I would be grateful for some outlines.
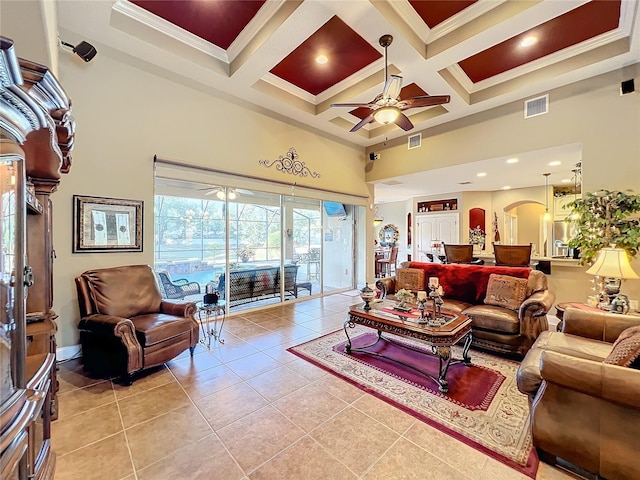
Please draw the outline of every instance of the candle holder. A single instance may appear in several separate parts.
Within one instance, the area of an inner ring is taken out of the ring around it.
[[[446,319],[441,315],[441,310],[443,303],[442,296],[444,293],[442,288],[436,278],[433,283],[430,277],[429,284],[429,297],[432,301],[432,315],[428,325],[433,326],[441,326],[446,323]]]
[[[420,313],[420,317],[417,321],[418,324],[427,324],[429,320],[429,315],[427,311],[426,310],[426,305],[427,299],[425,295],[425,298],[421,299],[418,300],[418,305],[417,307]]]

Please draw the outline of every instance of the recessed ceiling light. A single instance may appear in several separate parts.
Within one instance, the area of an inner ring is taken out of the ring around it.
[[[511,186],[503,186],[502,189],[505,190],[510,190],[511,188]]]
[[[536,42],[537,44],[537,38],[534,36],[528,36],[524,38],[520,44],[521,47],[528,47],[534,45]]]
[[[517,163],[520,160],[517,158],[510,158],[506,160],[506,163],[511,164]]]
[[[556,166],[561,165],[561,162],[559,161],[552,161],[547,164],[550,166]]]
[[[321,54],[316,57],[316,62],[320,64],[325,64],[328,62],[328,58],[326,55],[322,54]]]
[[[479,177],[483,177],[487,176],[487,173],[485,172],[481,172],[477,173],[478,178]]]
[[[563,179],[562,178],[561,183],[570,183],[571,181],[571,179],[565,179],[567,178]]]

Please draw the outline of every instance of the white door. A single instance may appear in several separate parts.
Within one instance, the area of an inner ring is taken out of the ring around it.
[[[420,262],[429,261],[424,252],[430,253],[431,246],[431,242],[437,240],[446,243],[455,244],[459,242],[459,229],[458,225],[459,213],[450,213],[448,214],[431,214],[416,217],[416,246],[415,257]]]
[[[445,243],[452,244],[457,244],[459,241],[458,214],[450,214],[438,215],[437,225],[438,231],[438,239]]]

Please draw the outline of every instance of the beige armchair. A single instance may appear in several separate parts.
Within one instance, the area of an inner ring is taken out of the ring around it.
[[[199,337],[198,324],[193,317],[197,306],[192,302],[163,300],[151,267],[147,265],[132,265],[86,271],[75,279],[81,318],[79,328],[85,369],[98,375],[122,376],[125,383],[131,383],[134,373],[147,368],[159,365],[173,358],[189,348],[192,354]]]
[[[640,437],[638,430],[640,423],[640,370],[603,363],[612,350],[614,340],[628,327],[640,325],[640,317],[582,310],[570,307],[565,311],[563,332],[544,332],[535,343],[522,362],[517,375],[518,387],[521,392],[530,396],[532,433],[534,446],[543,460],[553,463],[560,458],[609,480],[628,480],[640,478]]]

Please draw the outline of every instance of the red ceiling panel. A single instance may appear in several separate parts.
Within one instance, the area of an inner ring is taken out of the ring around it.
[[[576,44],[614,29],[618,27],[620,14],[620,0],[595,0],[569,12],[481,52],[460,62],[460,66],[474,84],[478,82]],[[530,47],[520,47],[521,40],[530,36],[535,36],[539,41]]]
[[[338,17],[334,16],[273,68],[269,72],[312,94],[317,95],[322,92],[380,58],[382,54],[360,36]],[[315,59],[320,53],[328,56],[328,62],[324,64],[317,63]]]
[[[229,47],[262,6],[266,0],[246,0],[240,1],[218,0],[130,0],[135,4],[156,15],[212,43],[225,50]]]
[[[437,25],[475,3],[478,0],[428,0],[409,0],[409,3],[428,26],[429,28],[433,28]]]
[[[400,99],[405,99],[417,96],[427,95],[427,93],[415,83],[411,83],[401,89],[400,95]],[[350,111],[349,113],[361,119],[363,119],[371,113],[371,109],[364,107],[360,107]],[[382,82],[380,87],[382,93],[384,82]]]

